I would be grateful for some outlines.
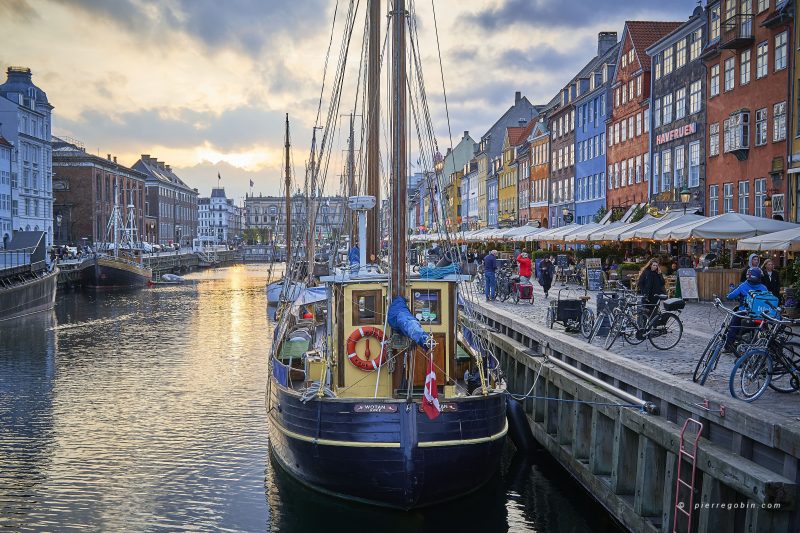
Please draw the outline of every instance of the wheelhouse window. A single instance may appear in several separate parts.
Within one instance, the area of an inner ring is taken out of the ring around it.
[[[383,307],[382,291],[378,290],[357,290],[352,292],[352,323],[357,326],[362,325],[370,325],[383,324],[383,316],[382,305]]]

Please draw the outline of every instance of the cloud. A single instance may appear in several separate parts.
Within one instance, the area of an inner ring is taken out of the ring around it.
[[[635,2],[612,0],[593,0],[590,4],[583,0],[502,0],[494,5],[463,15],[464,22],[475,25],[486,31],[500,30],[505,27],[521,25],[535,28],[560,29],[567,28],[572,30],[594,26],[608,22],[616,22],[635,19],[686,20],[696,5],[696,0],[681,0],[666,2],[655,0],[642,0]]]
[[[29,4],[27,0],[3,0],[0,4],[0,18],[6,15],[11,19],[23,23],[29,23],[39,18],[39,16],[35,9]]]
[[[224,48],[234,48],[256,59],[269,52],[276,39],[283,36],[310,35],[321,30],[326,19],[328,1],[320,0],[289,1],[281,0],[174,0],[153,3],[142,0],[54,0],[96,18],[112,22],[127,31],[156,38],[151,44],[158,43],[166,45],[174,42],[172,36],[176,33],[182,33],[203,44],[208,51],[217,51]]]

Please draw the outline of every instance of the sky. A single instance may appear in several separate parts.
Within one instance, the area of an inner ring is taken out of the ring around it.
[[[79,140],[89,153],[114,154],[122,164],[132,165],[143,153],[167,162],[185,182],[207,196],[220,175],[228,196],[241,202],[253,179],[255,194],[278,194],[282,175],[285,113],[290,113],[293,171],[301,183],[315,122],[334,14],[336,22],[322,114],[324,118],[348,0],[278,0],[0,0],[0,77],[9,65],[31,67],[34,81],[45,92],[54,108],[53,134]],[[435,0],[435,20],[430,0],[406,0],[417,12],[421,55],[432,119],[441,152],[467,130],[476,141],[513,103],[516,90],[535,104],[546,103],[595,54],[598,31],[618,31],[620,38],[625,20],[687,20],[698,1],[690,0]],[[344,86],[352,90],[356,83],[363,33],[355,26]],[[338,190],[345,139],[337,133],[326,190],[329,194]],[[338,114],[352,112],[354,96],[344,96]],[[443,102],[442,75],[449,108],[449,128]],[[352,0],[363,13],[367,0]],[[443,62],[438,61],[436,28]],[[338,126],[346,128],[346,119],[338,117]]]

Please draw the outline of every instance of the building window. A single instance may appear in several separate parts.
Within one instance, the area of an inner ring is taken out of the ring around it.
[[[628,176],[627,183],[628,185],[632,185],[634,181],[634,174],[635,170],[634,165],[634,158],[630,158],[627,163],[628,171]]]
[[[686,113],[686,87],[678,89],[675,94],[675,118],[676,120],[680,119],[684,117]]]
[[[743,51],[740,57],[740,84],[745,85],[750,82],[750,66],[751,52],[748,48],[748,50]]]
[[[786,102],[781,102],[773,105],[773,142],[783,141],[786,137]]]
[[[755,117],[755,145],[760,146],[766,144],[767,140],[767,108],[756,110]]]
[[[733,90],[735,84],[734,79],[734,73],[735,59],[736,58],[732,57],[725,60],[724,67],[724,91],[728,92],[729,91]]]
[[[726,4],[725,19],[727,21],[731,20],[736,14],[736,0],[727,0]]]
[[[748,214],[749,198],[749,181],[739,181],[738,200],[738,212],[741,214]]]
[[[668,124],[672,121],[673,101],[673,97],[671,93],[663,97],[663,126]]]
[[[757,0],[757,13],[760,13],[767,9],[768,9],[770,1],[771,0]]]
[[[720,68],[719,64],[711,66],[710,96],[713,97],[719,95],[720,72]]]
[[[698,187],[700,182],[700,141],[694,141],[689,144],[689,162],[688,185],[689,188]]]
[[[701,109],[701,80],[696,81],[691,83],[690,88],[690,106],[689,113],[692,114],[699,112]]]
[[[644,112],[644,120],[643,118],[644,126],[644,131],[645,133],[649,132],[650,126],[649,122],[650,120],[650,110],[648,107]]]
[[[684,146],[679,146],[675,148],[675,159],[674,180],[673,185],[675,189],[680,189],[684,183],[685,175],[685,150]]]
[[[725,183],[723,191],[724,196],[723,199],[723,213],[733,212],[733,183]]]
[[[671,182],[672,174],[671,167],[672,169],[672,154],[671,150],[666,150],[662,152],[662,162],[661,189],[662,192],[669,190]]]
[[[636,92],[637,96],[641,96],[642,94],[642,75],[638,75],[636,79]]]
[[[712,41],[719,39],[720,35],[720,5],[718,4],[711,9],[710,18],[710,31],[709,40]]]
[[[661,78],[662,74],[662,64],[663,62],[661,53],[655,56],[655,79],[657,80]]]
[[[758,44],[757,48],[756,69],[756,79],[760,79],[767,75],[768,53],[768,41],[765,41]]]
[[[621,166],[620,186],[625,187],[627,183],[627,169],[626,162],[622,161],[620,166]]]
[[[671,46],[664,51],[664,57],[663,74],[667,75],[671,73],[673,69],[673,48]]]
[[[621,123],[620,142],[625,142],[627,139],[627,120],[622,120]]]
[[[785,31],[775,36],[775,70],[777,71],[786,68],[787,64],[787,32]]]
[[[690,47],[690,55],[689,60],[692,61],[698,58],[700,54],[702,45],[702,30],[698,29],[690,35],[691,44]]]
[[[636,136],[638,136],[642,134],[642,115],[641,113],[637,113],[636,118],[636,127],[635,125]]]
[[[642,179],[642,157],[644,156],[638,156],[636,157],[635,166],[635,174],[636,172],[635,181],[637,183],[641,183]]]
[[[681,39],[676,46],[676,69],[678,69],[685,65],[686,61],[686,46],[687,42],[686,39]]]
[[[656,98],[654,102],[654,126],[658,128],[661,124],[662,112],[661,113],[662,102],[661,98]]]
[[[652,157],[653,157],[653,171],[652,190],[653,194],[657,194],[660,180],[660,174],[661,170],[660,163],[660,153],[654,153]]]
[[[719,215],[719,196],[718,185],[713,185],[709,187],[709,196],[708,194],[709,201],[709,216],[711,217]]]
[[[725,153],[737,150],[749,148],[749,112],[741,111],[733,114],[723,122],[723,149]]]
[[[766,178],[760,178],[755,180],[754,185],[754,199],[755,203],[754,210],[754,215],[760,217],[767,217],[765,202],[766,198]]]

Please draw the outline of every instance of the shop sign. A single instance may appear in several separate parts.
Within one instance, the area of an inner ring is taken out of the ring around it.
[[[656,137],[656,144],[659,145],[663,143],[684,137],[696,133],[697,129],[697,123],[693,122],[684,126],[678,127],[664,133],[658,134]]]

